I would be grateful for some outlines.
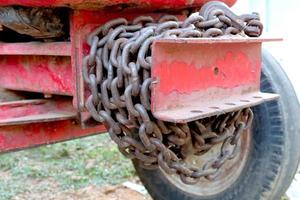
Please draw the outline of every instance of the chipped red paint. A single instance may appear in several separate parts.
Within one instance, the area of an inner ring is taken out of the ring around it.
[[[0,87],[5,88],[19,90],[30,91],[53,94],[74,95],[74,88],[71,63],[71,42],[44,43],[34,42],[29,43],[0,43]]]
[[[213,38],[191,39],[181,39],[164,39],[156,40],[152,47],[152,68],[151,77],[157,81],[151,87],[151,110],[155,117],[161,120],[179,123],[187,122],[251,106],[256,105],[266,100],[277,98],[277,95],[272,95],[260,93],[261,43],[270,40],[259,38]]]
[[[59,120],[68,118],[69,119],[75,119],[77,114],[72,104],[72,98],[68,97],[69,98],[58,98],[49,100],[45,99],[23,100],[8,102],[4,102],[0,103],[0,126],[3,126],[15,124],[22,124],[34,122],[48,121],[51,117],[51,121],[55,120],[53,119]]]
[[[72,96],[74,92],[74,81],[72,75],[72,69],[71,64],[70,57],[54,56],[32,56],[10,55],[0,55],[0,87],[10,89],[29,91],[51,94],[57,94],[68,95]]]
[[[50,43],[34,42],[30,42],[28,43],[0,43],[0,55],[39,55],[60,56],[71,56],[71,43],[69,42],[56,42]]]
[[[213,87],[231,88],[239,85],[255,83],[259,74],[260,63],[259,60],[253,61],[255,63],[251,63],[251,59],[247,57],[247,55],[242,52],[229,51],[209,64],[203,63],[199,65],[193,62],[193,58],[190,59],[188,63],[180,61],[180,55],[185,56],[178,51],[178,55],[173,55],[177,58],[171,61],[165,60],[156,64],[154,74],[159,74],[159,77],[164,77],[159,79],[159,91],[166,94],[173,92],[182,93],[188,93],[196,91],[203,90]],[[215,48],[223,48],[223,45],[221,45]],[[201,55],[199,59],[203,58]],[[180,49],[184,51],[184,48]]]
[[[17,0],[0,0],[0,6],[16,5],[20,5],[33,7],[48,6],[66,7],[79,8],[88,8],[93,9],[98,8],[109,8],[111,9],[115,7],[120,9],[125,8],[143,8],[148,10],[151,9],[181,8],[192,7],[200,6],[209,1],[210,0],[129,0],[72,0]],[[220,0],[231,6],[237,1],[235,0]]]
[[[86,136],[106,132],[106,128],[102,125],[91,128],[83,129],[79,125],[74,123],[74,121],[66,120],[65,121],[61,121],[41,123],[37,123],[14,126],[10,126],[0,127],[0,152],[4,152],[42,145],[47,144],[55,143],[60,141],[64,141]]]
[[[11,118],[15,118],[28,115],[37,114],[41,113],[41,109],[45,108],[44,104],[45,100],[38,100],[40,101],[29,102],[31,103],[26,103],[23,101],[12,102],[4,103],[0,103],[0,121],[3,119]]]

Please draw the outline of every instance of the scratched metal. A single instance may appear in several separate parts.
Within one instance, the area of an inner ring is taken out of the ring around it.
[[[168,174],[177,174],[185,184],[196,184],[202,178],[213,181],[217,176],[218,172],[225,162],[233,158],[238,150],[237,146],[240,136],[244,130],[250,127],[253,117],[251,109],[247,108],[232,112],[186,123],[177,124],[166,122],[156,119],[151,112],[150,93],[152,85],[158,82],[150,77],[152,64],[151,46],[155,40],[162,38],[181,38],[218,37],[223,36],[227,37],[247,35],[253,37],[259,36],[262,32],[262,25],[259,21],[259,17],[256,13],[245,19],[232,13],[225,4],[218,2],[206,3],[199,13],[194,13],[181,22],[176,16],[166,15],[157,20],[149,16],[140,16],[130,21],[123,18],[114,19],[97,28],[89,35],[87,42],[90,46],[89,54],[84,57],[82,71],[83,78],[90,91],[90,95],[86,102],[86,108],[94,119],[98,122],[104,122],[108,128],[111,139],[117,143],[122,153],[129,158],[138,160],[141,166],[148,168],[161,168]],[[190,167],[183,161],[187,156],[192,154],[201,155],[209,151],[212,146],[218,143],[223,144],[219,154],[201,168]],[[233,147],[231,152],[229,148]]]

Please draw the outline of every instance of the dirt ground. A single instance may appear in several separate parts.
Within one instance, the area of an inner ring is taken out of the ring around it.
[[[58,185],[53,180],[49,179],[38,181],[33,181],[30,183],[30,187],[34,187],[42,182],[46,182],[51,189],[44,192],[36,193],[32,193],[30,189],[26,192],[12,198],[11,200],[74,200],[153,200],[147,193],[138,178],[132,178],[125,183],[133,184],[133,187],[126,187],[124,183],[123,184],[100,186],[92,185],[82,188],[75,190],[69,190],[61,192],[57,192]],[[300,200],[300,186],[300,167],[294,179],[294,180],[287,193],[281,200]],[[2,173],[0,176],[6,176],[7,174]]]
[[[137,191],[135,189],[131,189],[120,184],[116,185],[98,186],[93,185],[83,188],[76,190],[69,190],[57,193],[55,184],[52,180],[47,180],[49,184],[49,187],[52,187],[52,192],[48,190],[45,192],[37,193],[33,193],[29,191],[14,197],[10,200],[69,200],[126,200],[151,200],[151,198],[148,194]],[[142,187],[137,178],[130,181],[137,185]],[[31,183],[34,184],[39,184],[37,183]]]
[[[52,199],[59,200],[72,200],[76,199],[97,200],[122,200],[126,199],[131,200],[150,200],[150,197],[146,195],[141,194],[137,192],[127,188],[121,185],[116,185],[118,186],[109,186],[102,188],[98,188],[94,186],[90,186],[86,188],[73,192],[66,192],[59,194],[55,197]]]
[[[102,135],[78,140],[72,141],[8,154],[0,155],[0,200],[128,200],[152,200],[137,177],[131,162],[120,154],[115,144],[110,141],[108,136]],[[299,170],[286,196],[280,200],[300,200],[300,170]]]

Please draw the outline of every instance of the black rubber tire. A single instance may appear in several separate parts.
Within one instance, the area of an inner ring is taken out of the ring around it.
[[[291,84],[280,66],[270,54],[263,52],[263,57],[261,87],[262,92],[270,92],[280,94],[281,98],[277,101],[268,102],[255,107],[253,109],[255,116],[252,131],[252,140],[250,152],[247,162],[240,176],[235,183],[231,185],[228,189],[214,196],[198,196],[186,192],[171,183],[160,170],[146,170],[141,168],[134,162],[137,173],[143,183],[154,200],[258,200],[262,199],[267,200],[279,200],[289,186],[298,167],[300,155],[300,111],[299,102]]]

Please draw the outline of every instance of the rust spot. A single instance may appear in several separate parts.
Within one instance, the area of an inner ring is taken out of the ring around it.
[[[214,75],[218,75],[219,73],[219,68],[218,67],[214,67]]]

